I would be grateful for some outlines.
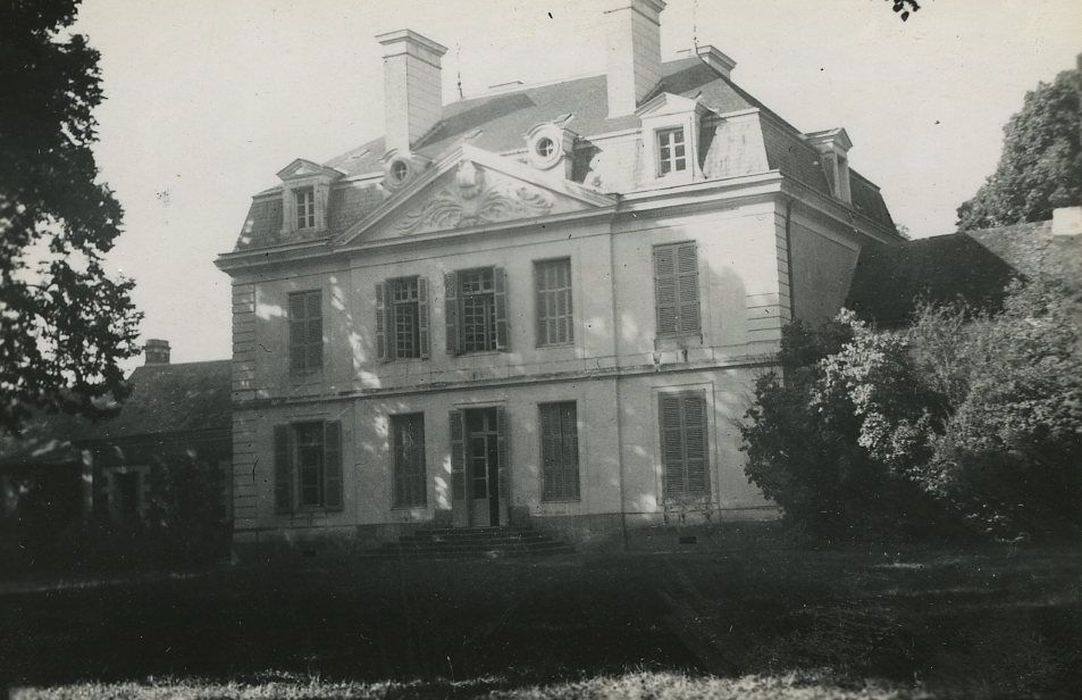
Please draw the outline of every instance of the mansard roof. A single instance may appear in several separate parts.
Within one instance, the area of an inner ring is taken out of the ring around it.
[[[498,153],[525,149],[524,135],[534,126],[567,114],[573,114],[572,128],[586,140],[597,135],[640,128],[640,118],[634,114],[609,118],[606,75],[596,75],[470,98],[443,105],[442,118],[412,149],[416,154],[436,161],[464,142],[486,151]],[[817,153],[804,135],[736,84],[696,56],[662,63],[662,80],[647,99],[666,93],[694,99],[718,115],[757,109],[764,115],[763,132],[767,169],[778,170],[828,197],[831,193]],[[377,138],[327,161],[322,166],[345,175],[332,190],[328,204],[328,238],[336,238],[382,203],[388,194],[373,181],[351,182],[349,178],[381,174],[385,150],[383,138]],[[278,187],[256,194],[237,246],[238,250],[282,244],[282,207]],[[894,225],[877,186],[851,170],[852,205],[870,219],[893,230]]]

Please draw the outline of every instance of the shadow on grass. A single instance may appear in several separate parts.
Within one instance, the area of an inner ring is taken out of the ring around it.
[[[748,674],[775,679],[811,669],[828,669],[831,682],[844,689],[874,677],[894,686],[991,697],[1056,693],[1082,686],[1082,555],[1068,549],[987,551],[826,552],[774,551],[743,555],[571,556],[542,560],[492,561],[354,561],[308,569],[229,570],[197,578],[134,583],[97,589],[12,594],[0,597],[0,656],[13,684],[44,686],[90,680],[123,682],[155,676],[200,677],[216,683],[253,678],[266,668],[328,682],[424,681],[436,689],[467,688],[484,693],[640,671],[738,678]],[[496,686],[468,686],[486,679]]]

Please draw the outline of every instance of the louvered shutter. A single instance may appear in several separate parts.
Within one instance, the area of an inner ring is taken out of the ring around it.
[[[383,362],[388,361],[389,357],[387,342],[388,334],[389,336],[386,314],[386,302],[387,298],[385,285],[384,281],[376,284],[375,288],[376,310],[376,337],[377,357],[378,361]]]
[[[446,353],[450,356],[457,356],[459,352],[458,294],[458,277],[456,272],[449,272],[444,275],[445,300]]]
[[[463,422],[464,418],[462,411],[452,409],[449,413],[449,424],[451,440],[451,466],[452,496],[453,500],[462,500],[466,499],[465,484],[465,439]]]
[[[429,307],[428,302],[428,292],[427,279],[423,277],[417,277],[418,302],[419,358],[426,359],[430,357]]]
[[[678,301],[677,313],[678,317],[678,333],[697,333],[700,329],[700,311],[697,248],[694,242],[679,244],[676,248],[676,282]]]
[[[561,409],[561,428],[563,468],[563,494],[566,498],[579,499],[579,461],[577,431],[577,406],[573,403],[567,403]]]
[[[496,349],[500,351],[510,351],[509,338],[508,307],[506,274],[504,269],[500,267],[493,267],[493,274],[496,334]]]
[[[502,498],[508,498],[510,493],[510,467],[509,463],[510,457],[510,429],[507,412],[504,407],[500,406],[496,408],[497,414],[497,440],[499,493]]]
[[[703,496],[709,493],[708,487],[707,412],[705,396],[700,393],[684,396],[683,402],[685,431],[685,460],[687,476],[687,495]]]
[[[329,510],[341,510],[343,506],[342,489],[343,470],[342,465],[341,425],[338,420],[324,423],[324,507]]]
[[[292,511],[292,482],[293,478],[291,432],[290,425],[276,425],[274,429],[275,511],[280,514],[285,514]]]
[[[675,252],[672,246],[659,246],[654,248],[655,304],[656,308],[657,334],[672,334],[678,331],[677,318],[678,314],[675,270],[676,266]]]
[[[681,401],[678,395],[662,394],[659,399],[660,444],[661,448],[663,497],[667,500],[680,497],[684,494],[686,479],[686,472],[683,455],[683,422],[681,412]]]

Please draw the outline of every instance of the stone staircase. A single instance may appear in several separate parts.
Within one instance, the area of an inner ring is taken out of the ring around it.
[[[385,558],[492,558],[541,556],[572,552],[571,546],[544,533],[524,527],[512,526],[508,527],[439,528],[422,528],[403,536],[396,542],[385,543],[378,551],[379,556]]]

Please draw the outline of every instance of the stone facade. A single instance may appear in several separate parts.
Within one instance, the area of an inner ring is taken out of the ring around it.
[[[217,260],[234,281],[234,511],[236,544],[300,541],[334,534],[366,547],[422,524],[489,525],[526,522],[558,530],[581,542],[605,541],[641,526],[772,518],[778,512],[744,477],[738,429],[756,378],[773,367],[784,324],[795,318],[818,322],[838,311],[862,247],[900,240],[874,186],[850,171],[854,195],[837,186],[838,163],[820,163],[817,143],[760,106],[744,103],[728,81],[732,60],[709,46],[684,61],[658,65],[649,100],[637,93],[634,113],[614,120],[605,78],[546,89],[443,106],[442,121],[405,148],[377,142],[322,166],[330,194],[318,201],[321,229],[291,232],[267,213],[266,203],[293,196],[290,184],[259,194],[236,249]],[[486,131],[476,144],[449,138],[455,129]],[[676,74],[700,80],[669,93],[667,80]],[[641,15],[627,31],[643,31]]]

